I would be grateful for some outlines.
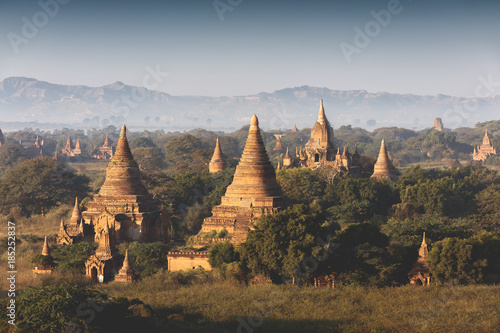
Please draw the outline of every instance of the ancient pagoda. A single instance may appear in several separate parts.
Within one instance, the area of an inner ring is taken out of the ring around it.
[[[58,244],[71,244],[83,241],[89,242],[93,242],[94,237],[94,233],[93,226],[88,224],[84,223],[78,201],[78,198],[75,198],[75,205],[69,223],[65,224],[63,219],[61,222],[59,232],[56,240]]]
[[[126,127],[123,125],[114,156],[110,161],[106,170],[106,178],[98,194],[94,196],[93,200],[87,204],[87,210],[81,214],[86,223],[93,226],[95,233],[95,242],[99,241],[100,234],[105,226],[109,227],[111,242],[128,241],[166,241],[168,237],[167,231],[169,222],[167,213],[160,207],[160,203],[152,198],[141,181],[139,168],[132,155],[126,135]]]
[[[273,147],[273,152],[282,152],[283,150],[283,146],[281,140],[282,134],[275,134],[276,142],[274,149]]]
[[[94,152],[93,157],[97,159],[109,159],[113,157],[113,149],[110,143],[109,142],[108,134],[106,134],[105,140],[103,145],[97,150]]]
[[[433,122],[432,128],[438,131],[443,131],[444,128],[443,125],[441,118],[437,117],[436,117]]]
[[[5,139],[2,131],[1,130],[0,128],[0,147],[5,144]]]
[[[291,166],[293,161],[291,156],[289,152],[289,149],[288,146],[285,154],[283,158],[283,167],[286,167],[284,168]]]
[[[378,158],[374,166],[374,172],[370,178],[379,179],[386,179],[395,180],[398,178],[392,172],[392,165],[389,159],[384,140],[382,140]]]
[[[244,241],[248,232],[252,227],[253,223],[265,214],[271,214],[284,206],[281,189],[277,182],[274,168],[270,161],[265,149],[258,124],[258,120],[255,114],[252,118],[248,136],[240,161],[235,172],[232,184],[228,186],[225,194],[221,200],[221,204],[212,208],[212,216],[205,219],[202,226],[201,234],[205,235],[214,231],[218,233],[225,230],[234,245]]]
[[[62,153],[68,156],[77,156],[82,154],[81,147],[79,139],[77,139],[77,144],[76,142],[75,148],[73,148],[73,144],[70,136],[69,135],[65,146],[62,150]]]
[[[104,226],[99,234],[99,242],[98,247],[94,255],[93,255],[85,262],[86,271],[86,275],[91,278],[95,282],[104,282],[109,281],[114,273],[116,273],[115,266],[116,264],[115,251],[112,250],[110,238],[110,231],[107,223],[104,223]]]
[[[428,249],[425,237],[425,231],[423,234],[423,239],[419,251],[419,255],[417,261],[410,271],[408,275],[410,284],[415,285],[430,285],[430,276],[429,269],[427,264],[428,258]]]
[[[323,101],[321,98],[318,117],[311,131],[311,137],[304,147],[307,155],[307,165],[310,167],[320,164],[328,164],[327,162],[334,160],[335,154],[335,149],[333,143],[333,130],[325,114],[323,105]]]
[[[38,274],[52,274],[53,259],[51,255],[49,246],[48,245],[47,236],[45,236],[44,242],[42,250],[42,255],[45,259],[45,264],[38,264],[33,266],[33,273]]]
[[[473,156],[473,160],[478,161],[484,162],[488,157],[492,155],[496,155],[496,149],[492,146],[491,141],[488,135],[488,131],[486,128],[485,135],[483,138],[482,144],[478,147],[474,147]]]
[[[210,173],[214,173],[222,171],[226,168],[227,165],[226,160],[221,149],[219,139],[217,137],[216,144],[212,158],[209,164],[209,171]]]
[[[127,282],[125,283],[132,282],[135,278],[135,273],[133,269],[132,269],[130,265],[128,253],[128,248],[126,251],[124,260],[121,269],[119,270],[117,275],[115,275],[114,280],[120,282]]]

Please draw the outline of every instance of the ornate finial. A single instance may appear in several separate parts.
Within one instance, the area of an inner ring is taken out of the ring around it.
[[[251,119],[251,126],[257,126],[259,125],[257,116],[254,114]]]
[[[423,232],[423,237],[422,244],[426,244],[426,241],[425,232]]]
[[[124,124],[121,129],[120,136],[120,138],[125,138],[126,136],[126,127]]]

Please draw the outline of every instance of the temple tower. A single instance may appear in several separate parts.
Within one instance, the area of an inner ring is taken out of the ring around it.
[[[438,131],[443,131],[443,124],[441,118],[437,117],[436,117],[433,122],[432,128]]]
[[[0,147],[5,144],[5,139],[2,131],[1,130],[0,128]]]
[[[210,173],[214,173],[222,171],[226,168],[227,164],[220,146],[219,138],[217,138],[216,143],[216,144],[212,158],[209,164],[209,171]]]
[[[283,150],[283,146],[281,140],[282,134],[275,134],[276,142],[275,147],[273,149],[274,152],[282,152]]]
[[[132,269],[130,265],[128,253],[128,249],[127,248],[125,255],[124,261],[122,266],[118,273],[115,277],[115,281],[129,283],[127,282],[132,282],[135,277],[135,273],[133,269]]]
[[[387,179],[396,180],[397,177],[393,174],[391,170],[392,166],[388,156],[384,140],[382,140],[378,158],[374,166],[374,172],[371,177],[377,179]]]
[[[95,282],[105,282],[110,280],[113,273],[115,264],[114,261],[114,256],[112,252],[110,237],[110,231],[107,224],[105,224],[99,235],[99,242],[98,247],[94,255],[93,255],[87,260],[85,264],[86,268],[86,275],[91,278]]]
[[[225,229],[233,244],[238,244],[244,241],[254,221],[258,220],[263,214],[272,213],[284,206],[281,189],[277,183],[275,171],[266,152],[258,125],[258,118],[254,115],[251,120],[248,137],[241,158],[234,175],[232,184],[228,186],[225,194],[221,199],[221,205],[212,208],[212,216],[205,219],[202,226],[201,234],[208,234],[213,231],[219,232]]]
[[[288,146],[285,154],[283,158],[283,167],[286,168],[291,166],[292,162],[292,158],[289,152]]]
[[[132,155],[126,135],[126,127],[123,125],[114,156],[110,161],[106,170],[106,178],[99,192],[92,201],[87,204],[87,210],[81,214],[86,224],[93,225],[96,236],[95,241],[99,241],[100,234],[105,226],[109,227],[111,242],[122,241],[145,241],[168,240],[168,216],[162,212],[159,202],[153,199],[141,181],[139,168]]]
[[[47,236],[45,236],[44,243],[42,251],[42,255],[46,257],[50,257],[51,256],[49,247],[48,246],[47,240]]]
[[[295,133],[299,131],[298,130],[296,126],[296,124],[294,124],[294,126],[291,131],[291,132]]]
[[[492,155],[496,155],[496,149],[492,146],[491,141],[488,135],[488,131],[486,128],[485,134],[483,138],[482,144],[478,147],[474,148],[473,156],[473,160],[483,162],[487,158]]]
[[[333,143],[333,130],[329,122],[326,117],[323,105],[323,101],[321,98],[318,117],[316,122],[311,130],[311,136],[308,142],[306,143],[305,148],[307,156],[307,166],[312,167],[321,164],[326,164],[334,159],[335,151]]]
[[[421,284],[422,285],[430,285],[430,276],[429,269],[427,264],[428,258],[428,249],[425,237],[425,231],[423,234],[423,239],[419,251],[419,255],[417,261],[411,270],[408,275],[410,284],[415,285]]]

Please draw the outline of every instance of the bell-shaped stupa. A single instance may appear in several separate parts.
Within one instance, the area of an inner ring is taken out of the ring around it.
[[[220,146],[219,138],[217,138],[216,142],[216,146],[211,160],[209,164],[209,171],[210,173],[214,173],[222,171],[226,168],[227,164]]]
[[[205,219],[202,226],[202,234],[208,234],[213,231],[219,232],[225,229],[233,244],[238,244],[243,242],[254,221],[258,219],[264,214],[272,213],[283,206],[283,201],[281,189],[276,180],[275,170],[267,155],[258,124],[258,120],[255,114],[252,118],[248,136],[242,156],[235,172],[232,184],[228,186],[225,194],[221,200],[221,205],[213,207],[212,216]]]
[[[378,158],[374,166],[374,172],[371,177],[377,179],[384,179],[382,178],[394,180],[398,178],[391,172],[392,166],[388,156],[384,140],[382,140]]]
[[[139,168],[132,155],[126,135],[126,127],[123,125],[115,153],[110,161],[106,170],[106,178],[98,194],[94,196],[94,200],[87,204],[87,210],[82,215],[86,223],[94,226],[97,241],[105,225],[109,226],[111,242],[120,241],[146,241],[167,240],[168,220],[167,216],[160,208],[160,203],[153,199],[141,181]]]

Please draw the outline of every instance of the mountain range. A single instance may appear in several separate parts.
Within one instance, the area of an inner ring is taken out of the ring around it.
[[[323,98],[326,115],[334,128],[347,125],[369,129],[397,126],[412,129],[421,129],[431,127],[434,117],[441,117],[446,128],[472,126],[477,122],[498,119],[500,100],[498,95],[487,98],[461,97],[442,95],[431,96],[407,94],[393,94],[386,92],[371,93],[364,90],[336,90],[307,86],[291,88],[245,96],[219,97],[195,96],[174,96],[166,93],[128,85],[119,82],[99,87],[91,87],[80,85],[60,85],[23,77],[9,77],[0,82],[0,127],[7,130],[21,128],[28,124],[47,129],[67,127],[72,128],[98,128],[110,125],[128,124],[129,128],[172,131],[199,128],[213,130],[232,131],[248,124],[252,114],[258,114],[263,129],[290,129],[296,124],[298,128],[312,127],[317,117],[319,100]]]

